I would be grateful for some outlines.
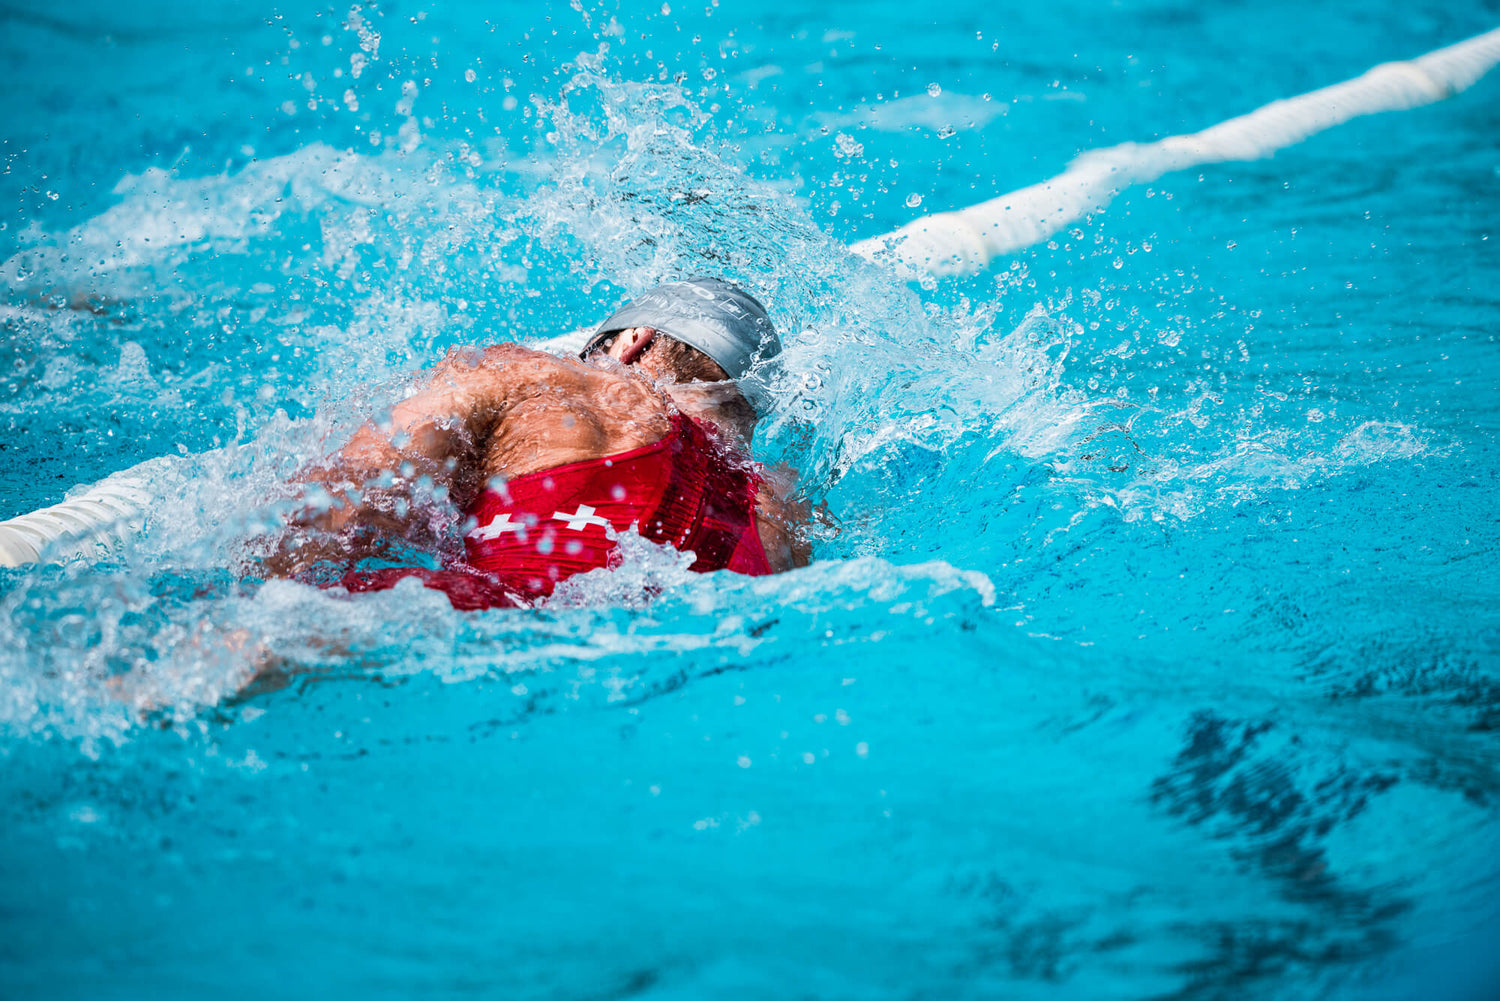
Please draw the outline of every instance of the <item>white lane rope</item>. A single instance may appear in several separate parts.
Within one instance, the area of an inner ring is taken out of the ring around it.
[[[156,497],[148,467],[162,460],[155,459],[114,475],[61,502],[0,523],[0,566],[15,567],[34,562],[63,562],[75,556],[103,555],[120,539],[140,530]]]
[[[923,217],[890,234],[852,244],[853,252],[890,264],[904,276],[974,273],[993,258],[1038,243],[1087,214],[1103,208],[1120,190],[1170,172],[1208,163],[1259,159],[1353,118],[1379,112],[1408,109],[1439,101],[1465,90],[1500,62],[1500,28],[1412,60],[1381,64],[1354,79],[1293,98],[1275,101],[1253,112],[1190,135],[1174,136],[1149,144],[1130,143],[1082,154],[1059,176],[962,210]],[[77,556],[104,553],[119,539],[139,530],[157,497],[153,464],[162,460],[152,460],[114,475],[57,504],[0,523],[0,566],[14,567],[39,561],[62,562]],[[535,346],[558,353],[580,350],[585,332],[579,330]]]
[[[1465,90],[1500,62],[1500,28],[1409,61],[1384,63],[1351,80],[1276,102],[1193,134],[1173,136],[1148,144],[1129,143],[1080,154],[1061,175],[961,210],[924,216],[893,232],[853,244],[850,249],[861,256],[891,265],[904,277],[976,273],[994,258],[1037,244],[1084,216],[1103,209],[1113,197],[1130,185],[1152,181],[1167,173],[1212,163],[1261,159],[1353,118],[1381,112],[1410,109],[1439,101]]]

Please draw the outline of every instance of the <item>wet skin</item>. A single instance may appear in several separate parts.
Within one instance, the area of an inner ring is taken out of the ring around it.
[[[747,443],[753,426],[722,405],[733,383],[679,382],[650,348],[657,332],[647,327],[623,331],[587,361],[567,359],[509,344],[451,351],[380,423],[363,425],[343,448],[300,478],[327,487],[333,503],[307,507],[292,517],[290,530],[263,565],[275,576],[291,575],[322,560],[348,562],[378,550],[381,537],[422,542],[411,499],[414,485],[427,476],[460,511],[466,509],[494,476],[513,478],[575,462],[599,459],[654,443],[669,433],[671,409],[718,426],[729,439]],[[806,504],[787,500],[793,484],[787,472],[769,471],[757,496],[757,528],[773,573],[807,564],[810,549],[798,529],[808,518]]]

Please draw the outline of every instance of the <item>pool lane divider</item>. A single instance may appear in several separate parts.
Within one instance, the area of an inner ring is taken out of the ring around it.
[[[1261,159],[1353,118],[1428,105],[1464,91],[1500,63],[1500,28],[1413,59],[1379,64],[1356,78],[1295,97],[1280,100],[1193,134],[1172,136],[1153,143],[1129,143],[1086,152],[1075,158],[1061,175],[967,208],[924,216],[888,234],[853,243],[851,251],[892,267],[904,278],[974,274],[984,269],[992,259],[1038,244],[1070,224],[1105,208],[1115,196],[1131,185],[1153,181],[1168,173],[1208,164]]]
[[[0,566],[16,567],[35,562],[62,563],[76,556],[104,555],[120,540],[139,530],[145,519],[145,514],[156,498],[151,478],[140,466],[110,477],[59,503],[0,523]],[[159,458],[142,465],[158,464]]]
[[[1069,224],[1104,208],[1116,194],[1133,184],[1151,181],[1166,173],[1211,163],[1257,160],[1355,117],[1431,104],[1464,91],[1500,63],[1500,28],[1412,60],[1384,63],[1351,80],[1273,103],[1191,135],[1174,136],[1149,144],[1128,143],[1079,155],[1061,175],[959,211],[928,215],[885,235],[852,244],[851,251],[887,265],[906,278],[976,273],[996,257],[1039,243]],[[60,503],[0,523],[0,567],[15,567],[38,562],[55,563],[108,552],[116,542],[140,530],[155,499],[156,458],[79,491]],[[534,346],[556,352],[577,351],[585,332],[575,331]]]

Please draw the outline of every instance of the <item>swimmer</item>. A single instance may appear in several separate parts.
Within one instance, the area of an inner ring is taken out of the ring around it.
[[[566,359],[511,344],[451,351],[380,424],[365,424],[337,453],[299,477],[321,496],[298,510],[264,566],[271,573],[359,592],[384,589],[409,576],[447,594],[455,608],[527,607],[573,575],[619,562],[618,536],[629,531],[695,555],[691,569],[761,575],[806,565],[810,549],[801,531],[809,516],[806,504],[793,500],[791,476],[753,464],[747,450],[765,400],[754,367],[780,353],[780,343],[764,307],[745,291],[717,278],[695,278],[661,285],[621,307],[596,330],[578,359]],[[440,569],[410,566],[355,570],[368,556],[401,563],[400,549],[440,550],[442,533],[433,530],[432,506],[417,502],[423,486],[464,515],[463,556],[451,550]]]

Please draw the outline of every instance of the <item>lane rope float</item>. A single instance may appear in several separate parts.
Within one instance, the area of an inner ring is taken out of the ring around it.
[[[171,458],[164,457],[151,460],[111,476],[58,503],[0,523],[0,566],[14,567],[37,562],[60,563],[77,556],[104,555],[118,542],[143,528],[146,512],[156,499],[151,467]]]

